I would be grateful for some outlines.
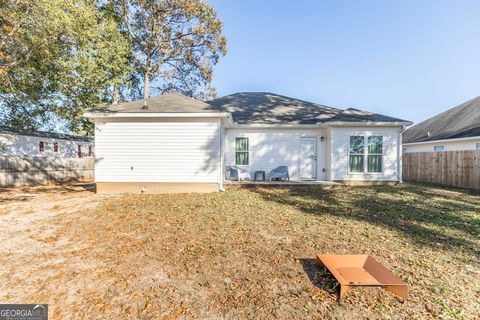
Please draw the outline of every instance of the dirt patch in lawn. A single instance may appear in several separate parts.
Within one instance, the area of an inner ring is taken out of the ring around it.
[[[416,185],[404,185],[396,187],[361,187],[336,190],[323,190],[317,187],[290,187],[232,188],[224,193],[202,194],[125,196],[117,197],[99,196],[85,190],[25,192],[19,199],[5,202],[0,207],[7,212],[0,216],[0,241],[0,301],[14,303],[30,302],[49,303],[52,318],[138,319],[213,318],[352,319],[454,318],[477,319],[480,314],[480,242],[480,194],[458,190]],[[314,258],[316,253],[362,253],[372,255],[409,284],[410,298],[405,303],[378,288],[353,288],[342,303],[338,302],[336,283],[326,271],[316,265]],[[21,196],[15,191],[0,193],[3,198]]]

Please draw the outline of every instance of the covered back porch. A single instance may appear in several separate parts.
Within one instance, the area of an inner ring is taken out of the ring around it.
[[[225,187],[234,186],[316,186],[327,189],[332,189],[341,188],[345,186],[345,184],[338,182],[329,181],[313,180],[300,180],[278,181],[268,181],[270,180],[262,181],[248,181],[250,180],[234,181],[228,180],[224,182]]]

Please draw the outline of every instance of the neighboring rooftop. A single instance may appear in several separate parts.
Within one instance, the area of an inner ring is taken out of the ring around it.
[[[422,142],[471,137],[480,136],[480,97],[477,97],[462,104],[446,111],[422,122],[408,129],[403,135],[403,142],[405,143]]]
[[[319,122],[330,122],[334,121],[349,122],[401,122],[410,123],[408,121],[356,109],[351,108],[344,110],[280,95],[268,92],[241,92],[208,101],[208,103],[219,109],[232,113],[233,121],[239,124],[249,124],[253,123],[270,124],[286,123],[299,124],[315,124]]]
[[[90,110],[90,112],[107,112],[130,113],[183,113],[218,112],[215,108],[206,103],[186,96],[178,93],[166,93],[166,94],[149,98],[112,105],[107,107]]]
[[[12,127],[4,126],[0,126],[0,134],[14,134],[18,135],[31,136],[47,138],[56,139],[69,140],[89,142],[93,141],[93,138],[89,137],[72,135],[67,134],[50,132],[42,131],[30,131],[17,129]]]

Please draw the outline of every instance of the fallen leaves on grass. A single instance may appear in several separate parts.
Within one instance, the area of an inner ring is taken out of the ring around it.
[[[14,251],[5,262],[1,278],[6,280],[0,290],[15,297],[54,301],[56,318],[86,318],[92,310],[99,319],[253,318],[305,319],[318,318],[339,318],[344,319],[389,318],[393,319],[443,317],[473,319],[479,314],[478,251],[480,194],[414,185],[396,187],[347,188],[339,190],[323,190],[317,187],[285,187],[233,188],[224,193],[126,196],[107,199],[95,210],[56,216],[42,222],[42,226],[56,229],[39,239],[53,249],[35,257],[39,265],[26,263],[32,255]],[[371,254],[410,285],[410,298],[402,304],[392,295],[378,288],[352,288],[341,303],[337,302],[338,284],[328,271],[318,266],[314,258],[317,253],[358,253]],[[28,295],[28,282],[39,283],[39,292]],[[14,272],[22,267],[24,278]]]

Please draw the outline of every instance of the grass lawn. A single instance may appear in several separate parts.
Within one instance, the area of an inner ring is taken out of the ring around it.
[[[323,190],[316,187],[264,187],[250,188],[232,187],[224,193],[101,197],[85,191],[79,193],[85,203],[99,202],[84,210],[62,210],[66,206],[61,194],[50,202],[51,210],[28,212],[29,217],[39,216],[29,228],[16,236],[26,240],[1,245],[0,268],[0,302],[5,303],[50,303],[51,318],[142,319],[208,318],[317,319],[427,319],[431,318],[458,319],[480,319],[480,194],[461,190],[407,184],[400,186],[354,187],[332,190]],[[338,289],[329,274],[316,265],[314,258],[317,253],[355,253],[370,254],[409,284],[410,297],[405,303],[379,288],[352,288],[342,302],[337,301]],[[0,228],[4,229],[21,220],[21,210],[11,211],[8,207],[0,217]]]

